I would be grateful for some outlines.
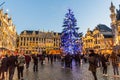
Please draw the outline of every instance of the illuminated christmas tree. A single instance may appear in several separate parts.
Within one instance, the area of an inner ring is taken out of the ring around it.
[[[73,54],[80,53],[82,48],[81,43],[80,37],[81,33],[78,33],[78,29],[80,28],[76,27],[77,25],[76,21],[77,23],[77,21],[74,16],[73,11],[72,13],[71,9],[68,9],[68,13],[65,14],[64,22],[63,23],[63,27],[64,27],[62,32],[61,39],[61,49],[62,49],[64,53],[69,54]]]

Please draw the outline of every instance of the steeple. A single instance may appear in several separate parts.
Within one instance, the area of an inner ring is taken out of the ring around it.
[[[112,0],[111,3],[111,7],[113,7],[114,6]]]
[[[115,11],[115,7],[111,1],[111,4],[110,9],[111,13],[114,13]]]
[[[115,7],[111,1],[110,11],[111,11],[110,17],[112,22],[113,25],[115,23],[116,19]]]

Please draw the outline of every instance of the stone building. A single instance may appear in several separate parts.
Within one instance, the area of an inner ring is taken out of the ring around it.
[[[2,8],[0,11],[0,49],[4,50],[8,50],[15,51],[16,47],[16,41],[17,35],[16,28],[12,21],[12,20],[8,15],[8,13],[4,13]]]
[[[87,32],[83,38],[83,52],[86,53],[91,49],[94,49],[96,53],[111,53],[112,52],[113,42],[112,37],[113,39],[112,30],[110,28],[103,24],[98,24],[100,25],[96,25],[98,26],[96,27],[92,30],[88,29]]]
[[[25,31],[22,31],[18,38],[18,44],[17,42],[19,51],[24,51],[26,53],[41,53],[42,51],[46,51],[44,52],[48,53],[52,50],[59,50],[60,48],[60,33],[53,32],[49,32],[37,31],[23,30]]]
[[[116,51],[120,52],[120,5],[118,10],[117,8],[115,11],[115,7],[111,1],[110,11],[111,11],[110,17],[111,19],[111,24],[112,32],[114,36],[113,35],[113,40],[114,48],[112,49],[118,50]]]

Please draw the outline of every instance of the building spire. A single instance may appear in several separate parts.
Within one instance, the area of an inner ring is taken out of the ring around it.
[[[111,12],[110,16],[112,23],[115,23],[116,19],[115,6],[114,7],[113,2],[111,2],[110,10]]]
[[[111,2],[111,4],[110,8],[111,12],[114,12],[115,10],[115,5],[114,7],[113,2]]]
[[[113,2],[111,0],[111,6],[113,6]]]

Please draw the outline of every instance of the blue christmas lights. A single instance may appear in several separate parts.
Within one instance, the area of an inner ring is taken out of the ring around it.
[[[76,21],[77,23],[77,21],[74,16],[73,11],[72,13],[71,9],[68,9],[68,13],[65,14],[65,18],[63,23],[63,27],[64,27],[62,32],[61,39],[61,47],[62,51],[66,54],[76,54],[81,52],[81,42],[79,34],[81,33],[78,33],[78,29],[80,28],[76,27],[77,25]]]

